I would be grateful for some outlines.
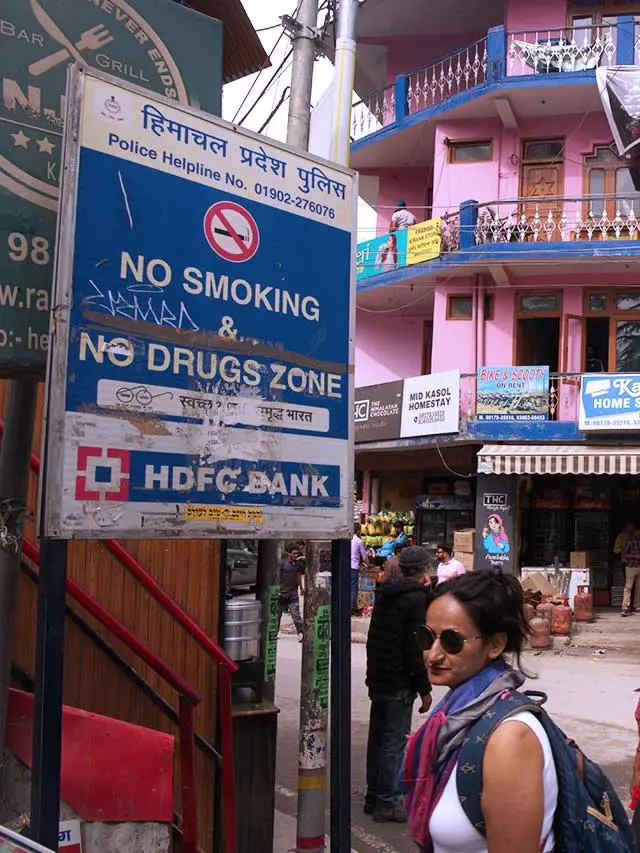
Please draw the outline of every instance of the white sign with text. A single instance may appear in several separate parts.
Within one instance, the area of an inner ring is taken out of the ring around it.
[[[460,413],[460,372],[456,370],[414,377],[405,379],[404,386],[401,423],[401,437],[413,437],[442,434],[457,433],[459,429]]]

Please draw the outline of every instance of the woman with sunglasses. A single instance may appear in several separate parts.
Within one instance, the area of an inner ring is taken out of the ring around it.
[[[487,838],[474,828],[460,805],[456,780],[458,752],[470,728],[507,690],[519,688],[526,679],[520,670],[521,653],[528,630],[522,590],[517,579],[492,570],[462,575],[437,587],[427,613],[426,624],[416,634],[432,684],[450,688],[423,728],[411,740],[405,763],[406,803],[412,835],[422,853],[547,853],[555,847],[552,827],[558,794],[557,778],[550,744],[541,724],[531,712],[517,713],[502,722],[488,739],[482,767],[482,809]],[[508,664],[506,655],[513,655],[517,669]]]

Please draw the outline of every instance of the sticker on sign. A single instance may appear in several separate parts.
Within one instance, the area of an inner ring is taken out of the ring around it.
[[[59,843],[58,847],[59,851],[63,850],[67,853],[82,853],[81,832],[80,821],[76,820],[64,821],[59,823]]]
[[[232,201],[225,200],[213,204],[207,211],[204,218],[204,228],[206,238],[213,251],[225,260],[238,263],[247,261],[254,257],[258,249],[260,240],[258,226],[253,216],[242,206]]]

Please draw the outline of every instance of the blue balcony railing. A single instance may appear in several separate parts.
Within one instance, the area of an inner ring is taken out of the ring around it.
[[[496,244],[503,244],[506,253],[510,244],[528,244],[534,252],[536,244],[558,244],[585,241],[640,241],[640,193],[629,192],[625,196],[604,194],[579,197],[556,197],[526,198],[480,202],[473,200],[462,202],[459,211],[448,212],[440,218],[418,223],[410,228],[381,236],[359,243],[357,249],[356,278],[358,282],[402,268],[417,265]]]
[[[465,93],[481,92],[488,84],[506,82],[513,77],[592,71],[598,66],[614,64],[629,65],[640,64],[640,28],[635,22],[634,15],[617,16],[616,22],[606,26],[576,27],[507,32],[503,26],[492,28],[484,38],[460,49],[431,64],[397,77],[395,81],[356,102],[352,109],[352,140],[357,141],[367,137],[386,127],[399,126],[411,115],[440,106]]]

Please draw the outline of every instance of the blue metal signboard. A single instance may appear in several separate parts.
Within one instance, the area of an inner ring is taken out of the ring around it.
[[[581,381],[579,427],[580,431],[609,431],[640,430],[640,374],[609,374],[600,373],[583,375]]]
[[[237,533],[259,537],[346,537],[351,522],[352,440],[351,338],[354,202],[357,195],[354,174],[103,76],[74,69],[69,97],[70,109],[56,278],[56,304],[61,306],[52,325],[47,482],[45,517],[47,535],[56,538],[226,536]]]

